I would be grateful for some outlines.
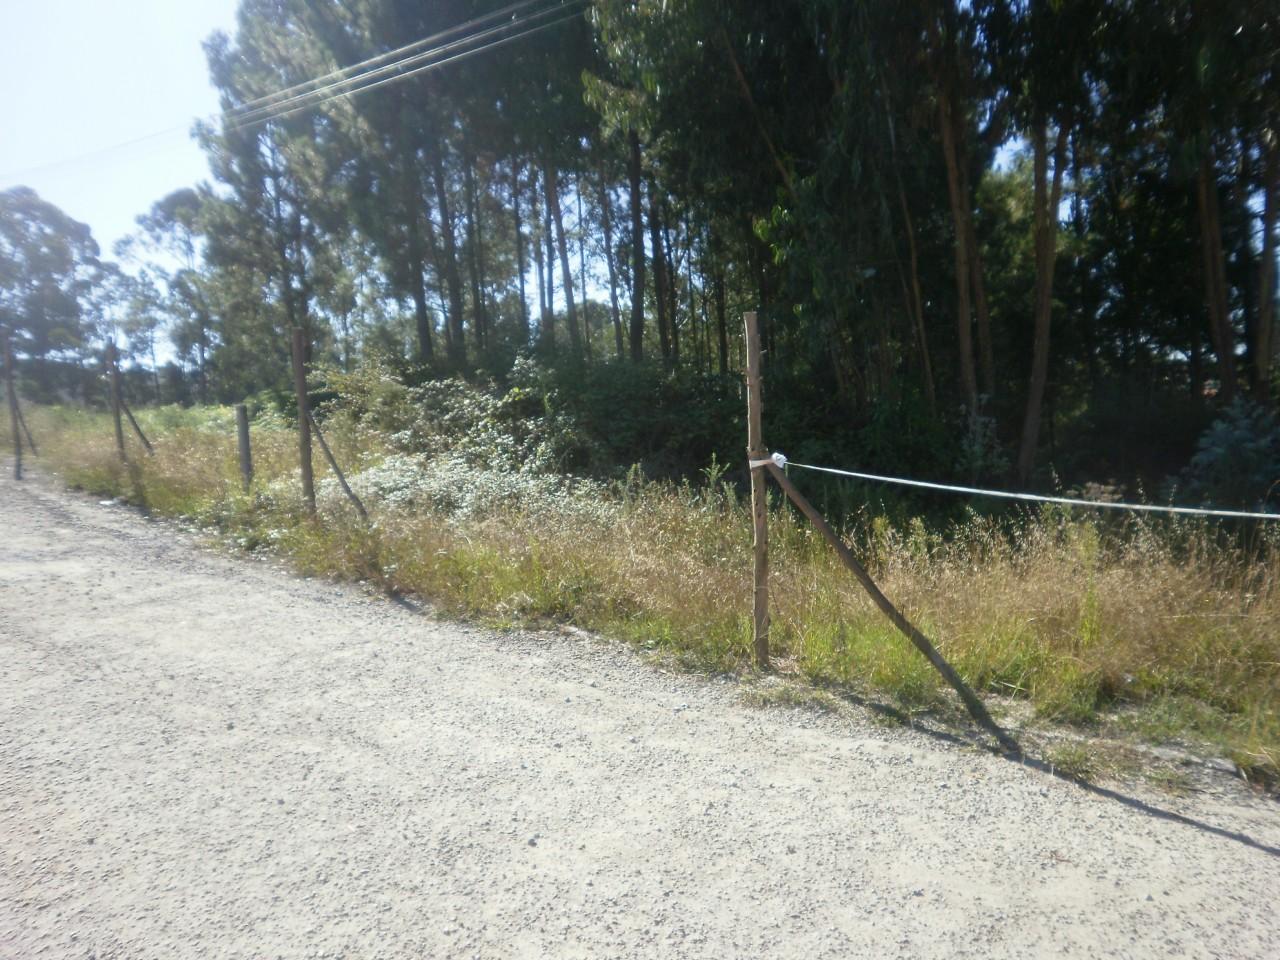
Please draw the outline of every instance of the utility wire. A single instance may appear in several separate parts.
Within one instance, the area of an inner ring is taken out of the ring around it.
[[[579,17],[580,11],[574,12],[549,22],[463,52],[363,85],[330,93],[321,99],[311,101],[255,119],[224,126],[224,132],[248,129],[307,110],[315,108],[338,98],[349,97],[435,69],[479,53],[484,53],[517,40],[524,39]]]
[[[231,108],[227,113],[250,112],[284,98],[289,98],[317,85],[345,77],[353,73],[411,53],[465,30],[511,14],[546,0],[522,0],[499,10],[479,17],[394,49],[275,92],[261,96]]]
[[[538,0],[526,0],[495,12],[360,63],[254,100],[225,112],[197,119],[212,123],[229,118],[233,121],[224,127],[224,131],[243,129],[284,117],[343,96],[349,96],[426,71],[543,31],[578,17],[586,0],[571,0],[494,28],[403,60],[417,63],[429,55],[437,56],[442,52],[541,18],[552,12],[572,10],[569,14],[539,26],[463,52],[366,84],[375,71],[350,78],[352,89],[329,92],[311,102],[248,119],[236,111],[279,97],[291,91],[315,84],[372,63],[377,63],[395,55],[487,21],[533,5]],[[189,130],[190,124],[182,124],[47,163],[0,173],[0,183],[17,182],[33,174],[76,164],[140,144]],[[403,70],[404,62],[381,68]],[[322,94],[326,88],[312,90],[312,94]],[[256,106],[252,112],[266,109]],[[282,101],[275,106],[285,106]],[[328,84],[332,87],[344,84]]]
[[[260,119],[289,114],[287,108],[294,104],[309,106],[312,99],[317,104],[333,98],[330,93],[337,90],[337,95],[356,89],[363,89],[367,81],[390,75],[399,77],[408,68],[457,49],[542,19],[549,14],[580,6],[585,0],[573,0],[566,4],[557,4],[546,9],[403,58],[387,65],[364,71],[345,78],[287,98],[270,105],[247,111],[237,108],[223,115],[231,119],[226,129],[238,129]],[[577,16],[579,10],[573,10],[568,17],[563,17],[558,22]]]

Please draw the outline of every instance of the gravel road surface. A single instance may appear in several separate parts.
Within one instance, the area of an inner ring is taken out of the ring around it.
[[[351,587],[297,579],[272,562],[224,555],[174,527],[33,482],[0,481],[0,958],[33,958],[805,957],[1280,957],[1280,806],[1219,775],[1220,784],[1180,799],[1133,787],[1102,795],[981,751],[866,718],[744,707],[738,683],[664,673],[625,650],[581,636],[502,633],[445,623]]]

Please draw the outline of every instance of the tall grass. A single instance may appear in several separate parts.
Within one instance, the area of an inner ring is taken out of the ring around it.
[[[701,670],[750,669],[750,507],[728,485],[659,485],[635,476],[614,485],[482,469],[448,457],[409,456],[393,450],[388,438],[339,414],[326,424],[329,441],[371,510],[370,527],[358,523],[334,484],[321,473],[320,523],[305,519],[298,490],[295,434],[279,422],[262,419],[254,427],[255,488],[242,492],[230,409],[139,411],[143,428],[155,434],[153,458],[132,449],[129,466],[119,462],[105,416],[61,407],[31,413],[47,461],[72,487],[131,500],[159,514],[186,516],[216,528],[247,549],[277,549],[306,572],[376,582],[387,589],[423,595],[446,611],[510,624],[554,619],[619,637]],[[846,532],[885,590],[932,638],[972,685],[1027,702],[1047,721],[1127,726],[1152,739],[1191,738],[1225,750],[1242,766],[1272,777],[1280,770],[1280,544],[1275,530],[1258,532],[1251,552],[1198,521],[1138,519],[1116,524],[1055,508],[1009,520],[974,516],[939,532],[916,520],[896,527],[877,517],[855,517]],[[777,501],[770,511],[772,642],[779,667],[820,684],[872,692],[912,708],[937,706],[947,699],[933,670],[880,616],[817,533]]]

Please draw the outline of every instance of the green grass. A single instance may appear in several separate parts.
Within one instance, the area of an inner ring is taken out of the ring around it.
[[[120,463],[106,416],[64,407],[30,411],[45,463],[70,485],[100,496],[121,496],[158,514],[191,518],[243,549],[273,549],[309,574],[363,581],[427,599],[443,612],[499,624],[568,623],[631,643],[676,666],[715,672],[751,672],[751,525],[747,504],[721,485],[707,490],[631,479],[623,486],[555,497],[521,490],[468,513],[423,503],[399,507],[370,496],[371,528],[360,524],[340,494],[322,483],[320,520],[306,519],[298,490],[296,435],[275,419],[254,423],[255,488],[241,490],[231,408],[139,410],[138,417],[157,449],[151,458],[130,438],[130,466]],[[1227,754],[1252,775],[1274,778],[1280,770],[1280,552],[1275,530],[1262,553],[1246,560],[1209,527],[1191,522],[1137,520],[1118,530],[1058,510],[1010,522],[977,517],[942,532],[914,520],[899,529],[878,518],[849,529],[850,542],[885,591],[979,690],[1025,701],[1043,722],[1076,725],[1153,741],[1184,740]],[[818,689],[877,697],[909,713],[952,709],[949,692],[923,658],[887,624],[818,534],[792,512],[776,503],[770,514],[772,645],[779,671]],[[390,439],[339,412],[325,426],[334,453],[357,476],[396,454]],[[455,487],[481,487],[492,477],[479,470],[446,477]],[[1063,756],[1061,766],[1085,770],[1088,757]],[[773,703],[794,695],[772,690],[758,696]],[[317,478],[328,474],[317,456]]]

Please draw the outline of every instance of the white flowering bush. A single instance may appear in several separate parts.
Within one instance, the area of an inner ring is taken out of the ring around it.
[[[593,481],[529,470],[515,470],[497,466],[483,467],[475,465],[456,452],[433,458],[418,454],[393,453],[377,464],[348,478],[353,491],[369,506],[408,512],[427,510],[456,519],[471,519],[513,510],[532,517],[556,517],[607,522],[621,509],[616,499],[609,497],[606,487]],[[318,485],[318,496],[336,507],[344,495],[335,479],[327,478]]]

